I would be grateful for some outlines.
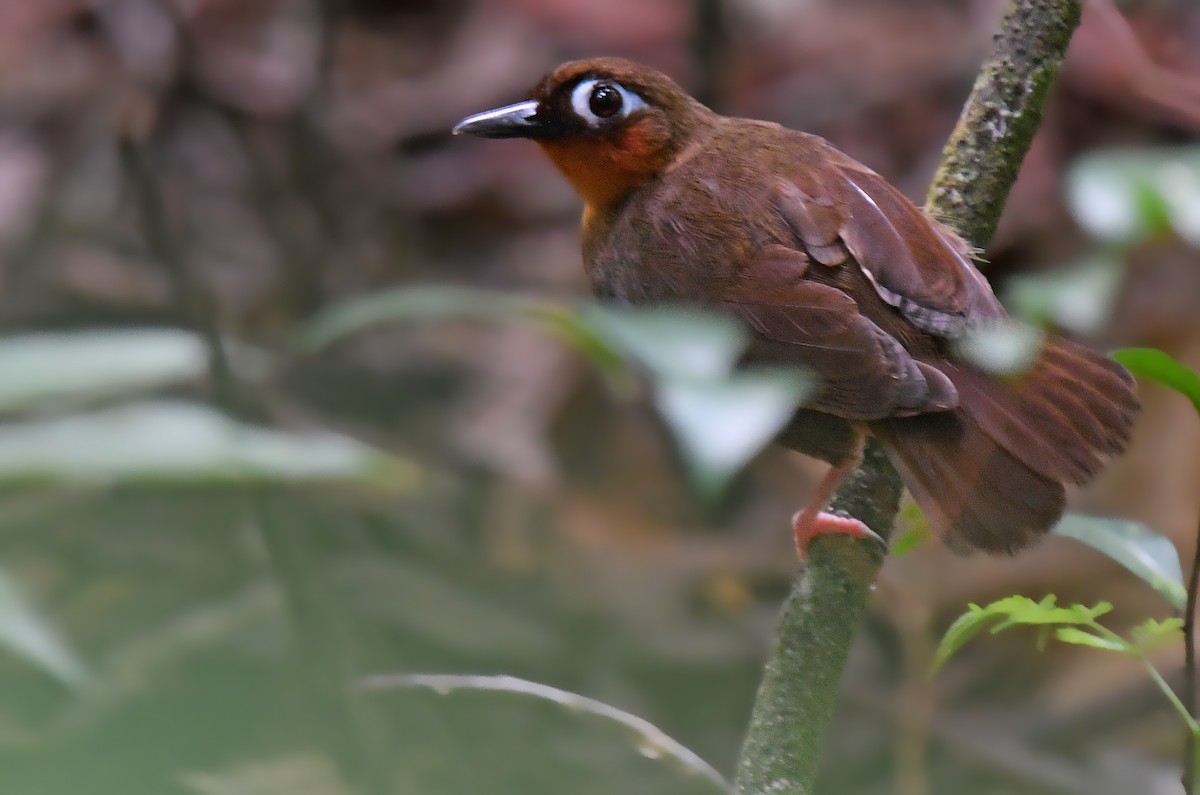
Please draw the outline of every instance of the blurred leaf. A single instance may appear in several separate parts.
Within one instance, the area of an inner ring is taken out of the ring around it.
[[[1172,227],[1178,235],[1194,246],[1200,246],[1200,149],[1193,149],[1194,155],[1186,161],[1178,160],[1168,163],[1158,172],[1155,187]]]
[[[933,532],[929,528],[924,516],[919,507],[910,499],[903,503],[897,517],[901,526],[906,528],[890,540],[890,554],[894,556],[904,555],[934,538]]]
[[[349,300],[321,313],[303,329],[300,338],[301,346],[308,350],[318,349],[377,325],[404,321],[453,317],[489,320],[515,320],[528,316],[535,302],[527,297],[482,289],[436,285],[416,285],[397,288]]]
[[[0,570],[0,643],[70,686],[81,687],[90,679],[84,665],[70,649],[51,623],[28,601],[17,584],[4,572]]]
[[[700,491],[710,497],[720,493],[732,477],[786,425],[797,409],[812,393],[814,386],[812,380],[800,372],[788,370],[757,370],[738,373],[725,380],[666,380],[658,385],[655,398],[659,410],[678,442],[688,469]]]
[[[732,789],[714,769],[688,749],[645,720],[599,701],[538,683],[507,676],[439,675],[400,675],[368,678],[363,685],[372,690],[400,691],[422,688],[449,700],[438,719],[445,723],[466,722],[478,727],[491,718],[505,716],[504,725],[521,727],[520,732],[508,731],[462,748],[444,748],[449,759],[470,757],[474,775],[493,793],[564,792],[598,791],[611,791],[603,781],[615,775],[632,791],[694,793],[732,793]],[[478,786],[449,789],[443,775],[437,780],[443,791],[483,791]],[[651,767],[658,782],[652,786],[644,773],[634,777],[634,769]],[[643,777],[643,787],[628,783]],[[579,739],[588,753],[579,754]],[[452,734],[460,743],[462,735],[456,731]]]
[[[1059,627],[1055,632],[1055,636],[1059,641],[1075,645],[1082,645],[1105,650],[1126,653],[1130,651],[1130,645],[1122,639],[1116,638],[1103,637],[1075,627]]]
[[[656,376],[711,378],[729,373],[748,340],[748,332],[735,320],[718,314],[685,307],[662,307],[640,308],[590,304],[577,310],[556,302],[531,297],[463,287],[426,285],[405,287],[353,300],[326,312],[311,323],[300,339],[306,350],[319,348],[380,323],[452,317],[479,320],[533,323],[564,340],[608,372],[621,366],[624,358],[635,361]]]
[[[218,772],[188,773],[181,776],[182,782],[199,795],[352,795],[354,789],[344,782],[335,766],[324,756],[310,753],[285,756],[256,762],[240,764],[231,769]]]
[[[1145,654],[1165,644],[1182,638],[1184,623],[1182,618],[1174,617],[1161,622],[1151,618],[1136,626],[1130,631],[1136,651]]]
[[[1070,170],[1067,180],[1067,199],[1073,213],[1082,226],[1095,236],[1110,241],[1126,243],[1171,230],[1195,245],[1200,245],[1200,149],[1193,147],[1168,150],[1114,151],[1097,153],[1080,158]]]
[[[530,317],[539,321],[543,328],[556,336],[597,367],[608,380],[610,385],[623,393],[629,392],[633,384],[633,374],[619,347],[603,333],[594,328],[580,313],[567,307],[558,307],[547,304],[531,309]]]
[[[201,377],[208,371],[208,350],[203,340],[195,334],[177,329],[153,329],[102,330],[66,333],[38,333],[0,339],[0,410],[22,409],[53,399],[88,399],[155,387]]]
[[[1200,412],[1200,375],[1190,369],[1163,351],[1152,348],[1125,348],[1113,352],[1112,357],[1136,375],[1154,380],[1181,393],[1191,401],[1198,412]]]
[[[1041,273],[1015,275],[1008,282],[1005,304],[1018,316],[1026,321],[1040,326],[1052,324],[1079,334],[1093,333],[1101,329],[1110,317],[1124,271],[1123,263],[1119,259],[1109,256],[1098,256],[1072,266]]]
[[[1010,322],[968,329],[963,335],[953,341],[953,346],[958,354],[984,371],[999,376],[1016,376],[1028,370],[1036,360],[1045,335],[1041,330],[1021,323]]]
[[[716,496],[745,464],[780,431],[815,386],[810,378],[798,371],[731,372],[747,343],[749,332],[734,319],[715,313],[684,307],[623,307],[592,305],[577,310],[547,301],[466,288],[425,286],[404,288],[350,302],[325,314],[312,323],[301,339],[307,348],[316,348],[381,322],[448,316],[534,323],[558,335],[600,365],[612,379],[628,376],[626,362],[637,362],[655,383],[656,405],[679,444],[693,482],[704,495]]]
[[[660,307],[645,309],[593,305],[586,308],[582,316],[596,331],[659,377],[676,378],[714,379],[729,374],[749,339],[749,331],[732,317],[683,307]]]
[[[251,426],[234,420],[205,405],[178,401],[162,401],[128,404],[89,413],[21,423],[0,424],[0,483],[46,482],[76,484],[101,484],[124,480],[201,482],[222,481],[316,481],[361,482],[387,488],[410,486],[417,472],[411,465],[347,437],[327,432],[292,433]]]
[[[1177,550],[1171,541],[1137,522],[1072,514],[1066,514],[1052,532],[1083,542],[1108,556],[1142,579],[1157,591],[1176,609],[1183,610],[1187,596]]]
[[[522,323],[535,326],[557,337],[586,357],[610,378],[622,384],[629,376],[621,351],[587,322],[582,313],[554,301],[492,290],[444,285],[418,285],[403,287],[348,301],[322,313],[303,330],[300,336],[300,347],[311,352],[378,325],[406,321],[453,318],[494,322]]]
[[[893,539],[890,544],[890,554],[894,556],[904,555],[909,553],[929,540],[930,536],[924,528],[914,527],[909,527]]]

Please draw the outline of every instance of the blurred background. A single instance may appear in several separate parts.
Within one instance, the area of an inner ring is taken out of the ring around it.
[[[413,673],[506,673],[590,696],[651,721],[725,774],[731,773],[779,606],[797,566],[787,525],[819,467],[786,450],[762,452],[717,504],[698,500],[649,401],[617,393],[569,346],[528,326],[429,319],[381,325],[314,352],[300,342],[320,311],[398,287],[436,282],[580,301],[586,293],[578,249],[578,200],[529,142],[450,139],[448,128],[463,115],[517,100],[544,73],[567,58],[617,53],[663,69],[719,112],[770,119],[823,135],[920,200],[1007,3],[1002,0],[46,0],[2,0],[0,7],[0,732],[5,791],[41,795],[709,792],[714,790],[613,733],[514,698],[359,687],[365,676]],[[837,726],[826,751],[824,793],[1177,793],[1181,727],[1135,661],[1073,646],[1035,654],[1030,636],[981,637],[932,680],[926,673],[941,632],[967,605],[1013,593],[1115,603],[1114,629],[1171,613],[1158,594],[1114,563],[1068,538],[1053,538],[1015,559],[958,558],[931,542],[886,563],[847,670]],[[986,253],[988,275],[1015,310],[1101,347],[1153,345],[1200,367],[1200,6],[1190,0],[1092,0],[996,238]],[[1079,511],[1136,519],[1170,538],[1190,562],[1200,513],[1200,421],[1185,398],[1146,384],[1133,450],[1073,503]],[[1154,659],[1178,683],[1183,651],[1173,645]]]

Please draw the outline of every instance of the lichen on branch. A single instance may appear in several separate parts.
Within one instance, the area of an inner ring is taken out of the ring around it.
[[[927,195],[925,208],[980,248],[986,245],[993,235],[1007,197],[1041,119],[1047,94],[1056,78],[1072,34],[1080,22],[1081,8],[1079,0],[1015,0],[996,36],[993,55],[981,69],[969,99],[947,143]]]

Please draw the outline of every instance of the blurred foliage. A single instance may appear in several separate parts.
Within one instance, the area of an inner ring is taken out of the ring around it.
[[[1009,280],[1004,295],[1006,305],[1016,314],[1038,325],[1045,326],[1054,325],[1073,333],[1083,335],[1095,334],[1103,330],[1108,324],[1125,271],[1123,262],[1115,255],[1097,254],[1084,261],[1067,265],[1048,274],[1036,275],[1018,275]]]
[[[1103,553],[1142,579],[1164,598],[1176,611],[1183,611],[1186,602],[1187,594],[1177,550],[1170,540],[1150,530],[1140,523],[1067,513],[1054,529],[1055,534],[1076,539]]]
[[[406,771],[405,791],[490,791],[552,794],[562,792],[565,786],[578,793],[609,793],[615,789],[659,793],[732,793],[730,785],[702,760],[644,720],[597,701],[535,683],[504,676],[406,675],[367,679],[365,687],[391,692],[387,701],[399,712],[413,713],[411,703],[425,697],[424,689],[437,695],[445,728],[405,747],[399,768]],[[448,733],[470,757],[471,765],[445,764],[437,745],[445,743]]]
[[[1178,392],[1189,400],[1200,415],[1200,375],[1185,366],[1166,353],[1158,349],[1123,349],[1114,353],[1114,358],[1135,374],[1158,382]]]
[[[1155,236],[1175,234],[1194,246],[1200,246],[1200,147],[1180,147],[1161,151],[1100,152],[1080,159],[1067,176],[1067,196],[1073,213],[1084,228],[1100,240],[1112,243],[1130,244]]]
[[[749,332],[733,318],[683,307],[640,308],[588,305],[578,310],[549,300],[445,286],[405,287],[347,303],[316,319],[302,337],[307,348],[315,349],[382,323],[416,319],[459,317],[534,324],[575,348],[601,370],[620,391],[628,393],[631,367],[638,364],[651,380],[655,404],[677,440],[685,464],[700,494],[712,500],[721,495],[733,477],[783,428],[814,390],[813,378],[799,368],[734,368],[749,342]]]
[[[1099,152],[1080,159],[1068,174],[1067,199],[1076,220],[1105,247],[1081,262],[1048,274],[1013,278],[1006,293],[1009,307],[1022,318],[1041,326],[1053,326],[1079,334],[1096,334],[1109,322],[1131,250],[1151,239],[1177,239],[1200,248],[1200,148],[1186,147],[1160,151]],[[1187,613],[1195,607],[1196,570],[1185,583],[1176,545],[1142,523],[1067,514],[1053,532],[1076,539],[1111,558],[1152,587],[1183,618],[1149,619],[1131,629],[1128,640],[1095,621],[1112,609],[1112,605],[1057,607],[1054,594],[1037,601],[1018,595],[1002,598],[983,607],[974,604],[946,630],[935,655],[934,667],[939,667],[990,622],[993,634],[1018,626],[1037,626],[1039,650],[1051,636],[1061,642],[1124,654],[1137,659],[1189,731],[1190,744],[1183,767],[1187,792],[1200,791],[1200,727],[1195,710],[1193,681],[1184,684],[1186,704],[1151,661],[1149,653],[1171,641],[1182,641],[1186,648],[1184,677],[1195,679],[1193,620]],[[1200,413],[1200,376],[1165,352],[1154,348],[1123,348],[1111,355],[1138,377],[1155,381],[1185,396]],[[992,333],[979,344],[966,346],[961,352],[984,367],[994,360],[1008,363],[1021,335],[1008,330],[1007,336]],[[1200,527],[1191,543],[1200,545]]]
[[[87,682],[90,676],[82,662],[61,637],[51,621],[32,605],[16,583],[4,572],[0,571],[0,645],[25,658],[70,686],[81,687]]]
[[[237,0],[0,3],[0,438],[7,440],[0,514],[0,756],[6,790],[39,795],[85,792],[243,795],[442,792],[489,748],[514,787],[530,786],[523,736],[560,740],[557,772],[615,791],[665,791],[681,784],[669,767],[594,724],[569,720],[553,705],[418,690],[370,691],[356,685],[375,674],[504,672],[589,696],[648,719],[722,769],[730,770],[776,612],[795,564],[786,528],[807,469],[775,451],[760,456],[714,500],[698,506],[652,407],[667,404],[690,429],[743,386],[722,380],[737,334],[693,327],[708,343],[658,358],[638,340],[663,331],[579,309],[578,203],[531,146],[451,141],[447,128],[464,114],[514,100],[564,56],[617,52],[664,68],[725,112],[775,120],[827,136],[913,195],[920,195],[993,31],[996,1],[714,3]],[[943,560],[939,544],[924,544],[893,566],[852,658],[823,783],[824,791],[900,795],[928,792],[1124,795],[1174,777],[1175,734],[1160,731],[1158,695],[1059,658],[1030,669],[1017,654],[961,655],[934,684],[925,675],[940,624],[967,599],[982,601],[1036,575],[1120,587],[1074,548],[1057,559],[1051,542],[1017,563]],[[1156,212],[1157,244],[1140,270],[1125,267],[1140,246],[1114,234],[1099,252],[1068,216],[1060,184],[1080,155],[1117,144],[1136,148],[1194,139],[1197,7],[1188,0],[1130,5],[1131,29],[1105,0],[1093,0],[994,250],[989,273],[1032,301],[1031,321],[1094,334],[1115,309],[1119,345],[1160,345],[1166,308],[1184,331],[1197,310],[1188,290],[1196,256],[1185,240],[1190,178],[1154,163],[1133,201]],[[716,467],[726,472],[752,452],[787,390],[766,373],[753,388],[758,430],[731,425]],[[366,323],[332,347],[300,350],[298,336],[361,299],[383,316],[438,322]],[[462,291],[413,287],[431,281],[478,287],[478,306],[452,320],[438,301],[462,302]],[[477,321],[509,310],[523,301],[528,325]],[[1124,297],[1139,294],[1138,325],[1119,320]],[[1102,681],[1083,699],[1070,696],[1079,681]],[[470,786],[497,793],[500,778]]]
[[[1010,596],[981,607],[971,603],[968,611],[951,625],[940,643],[935,656],[934,667],[940,667],[967,642],[990,623],[992,634],[1018,627],[1034,627],[1038,629],[1037,647],[1043,651],[1050,637],[1062,643],[1128,655],[1140,662],[1191,735],[1193,743],[1200,742],[1200,724],[1150,660],[1149,653],[1169,642],[1177,642],[1183,638],[1183,618],[1171,618],[1161,621],[1151,618],[1132,628],[1128,639],[1103,626],[1096,619],[1111,612],[1112,604],[1101,602],[1091,608],[1078,604],[1062,607],[1057,606],[1057,596],[1047,595],[1038,602],[1023,596]],[[1187,781],[1187,790],[1192,791],[1199,781]]]
[[[201,402],[143,398],[144,393],[194,382],[207,374],[212,353],[202,338],[173,330],[91,331],[9,337],[0,348],[0,377],[7,393],[8,422],[0,422],[0,482],[75,489],[78,501],[104,511],[111,499],[85,490],[123,486],[137,505],[157,491],[181,507],[188,499],[162,491],[170,484],[219,505],[239,505],[281,581],[283,599],[258,585],[245,586],[229,607],[186,609],[174,628],[163,628],[115,653],[93,673],[9,578],[0,576],[0,643],[68,684],[83,688],[78,703],[54,706],[48,725],[36,729],[14,720],[5,729],[35,746],[112,711],[137,691],[137,681],[173,658],[234,640],[283,608],[303,655],[299,671],[334,760],[312,753],[180,778],[191,791],[245,793],[284,790],[315,776],[319,792],[427,791],[457,786],[526,792],[588,791],[630,786],[657,792],[697,792],[696,775],[713,791],[726,791],[718,773],[645,722],[640,739],[589,726],[576,704],[561,714],[498,708],[487,700],[470,699],[459,709],[425,705],[413,694],[366,706],[368,696],[344,692],[354,675],[348,648],[317,572],[310,533],[295,520],[314,509],[312,486],[334,494],[384,497],[411,490],[417,472],[411,464],[329,431],[281,431],[251,426]],[[722,486],[794,411],[805,383],[799,375],[730,375],[747,337],[737,325],[690,311],[574,310],[552,302],[464,290],[416,288],[348,305],[313,323],[308,345],[326,345],[373,322],[450,315],[535,322],[573,343],[627,390],[634,365],[648,372],[665,413],[710,486]],[[523,619],[469,600],[413,569],[385,575],[404,586],[395,604],[413,619],[434,603],[439,611],[419,620],[415,630],[454,638],[454,623],[470,628],[470,644],[558,645],[558,641]],[[236,390],[271,381],[276,370],[263,355],[240,357],[258,365],[233,369]],[[387,732],[402,733],[404,753],[385,760],[378,753],[384,709],[397,711]],[[727,435],[725,448],[704,442],[715,416],[742,433]],[[322,532],[342,530],[352,510],[337,509],[326,518],[308,520]],[[444,731],[428,733],[421,728],[433,708]],[[305,494],[262,490],[299,482],[306,484]],[[607,719],[626,714],[589,700]],[[469,752],[476,764],[466,769],[455,760]],[[26,779],[35,788],[55,786],[38,776]],[[652,763],[663,756],[680,763],[671,769]],[[475,743],[491,748],[490,768]],[[467,725],[479,739],[464,739]],[[648,333],[660,344],[646,347]]]

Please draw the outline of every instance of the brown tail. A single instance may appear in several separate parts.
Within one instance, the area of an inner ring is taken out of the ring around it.
[[[1119,364],[1075,343],[1054,338],[1047,343],[1034,367],[1017,379],[1000,380],[954,362],[939,361],[935,365],[951,379],[960,394],[960,408],[953,411],[885,421],[872,425],[873,434],[882,442],[932,529],[954,548],[1014,553],[1048,531],[1063,513],[1065,500],[1064,483],[1082,484],[1094,477],[1109,456],[1121,453],[1127,445],[1138,404],[1131,377]]]

